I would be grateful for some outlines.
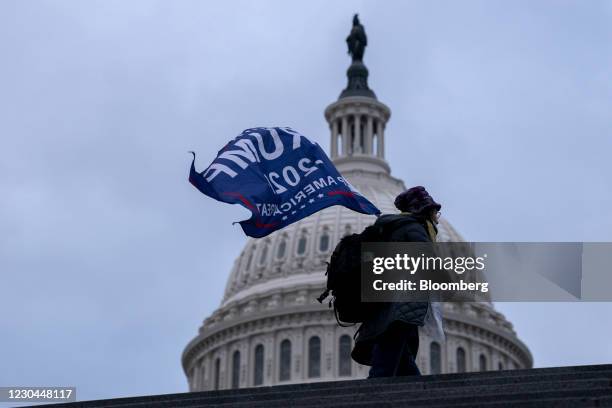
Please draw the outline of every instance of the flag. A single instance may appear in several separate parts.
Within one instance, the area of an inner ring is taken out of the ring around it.
[[[190,183],[202,193],[222,202],[241,205],[252,212],[251,218],[239,222],[246,235],[257,238],[266,236],[271,233],[325,208],[335,205],[341,205],[364,214],[380,214],[379,210],[347,181],[340,174],[321,147],[293,129],[286,127],[260,128],[247,129],[223,147],[209,166],[202,173],[195,170],[195,153],[192,161],[189,178]]]

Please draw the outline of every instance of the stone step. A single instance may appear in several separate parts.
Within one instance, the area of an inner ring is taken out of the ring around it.
[[[480,387],[470,392],[477,392],[484,387],[492,390],[526,386],[541,389],[549,384],[554,387],[558,384],[568,387],[574,387],[586,385],[585,381],[596,381],[595,385],[607,385],[612,379],[612,371],[595,371],[578,374],[563,372],[559,374],[553,373],[538,375],[513,376],[509,378],[502,376],[496,376],[497,372],[492,372],[492,377],[474,379],[466,375],[455,375],[450,379],[442,381],[407,381],[389,383],[389,379],[382,379],[365,381],[359,381],[359,387],[353,387],[349,384],[354,381],[325,383],[327,387],[316,390],[300,389],[293,388],[290,392],[284,392],[281,387],[252,388],[253,393],[235,393],[231,391],[179,394],[174,399],[169,394],[169,399],[157,400],[160,407],[166,401],[169,405],[180,402],[184,406],[197,405],[201,403],[230,404],[239,404],[243,402],[251,405],[259,402],[270,405],[278,401],[281,405],[285,404],[289,395],[292,400],[301,400],[310,398],[314,395],[321,398],[330,398],[338,396],[361,394],[376,394],[385,393],[390,395],[395,392],[418,392],[433,395],[440,392],[449,393],[462,392],[476,386]],[[110,406],[142,406],[155,402],[151,401],[132,402],[127,401],[109,400]],[[571,380],[579,381],[574,384]],[[429,376],[421,378],[429,379]]]
[[[527,396],[528,399],[485,401],[458,402],[452,403],[415,405],[413,401],[395,401],[391,402],[385,401],[370,402],[366,403],[356,402],[340,405],[339,408],[347,408],[351,407],[362,408],[372,408],[385,407],[400,408],[404,407],[417,408],[440,408],[444,407],[469,408],[504,408],[508,407],[513,408],[576,408],[599,407],[612,407],[612,397],[600,397],[596,396],[590,397],[581,396],[577,397],[568,396],[551,398],[536,398]]]
[[[512,382],[505,383],[498,381],[482,380],[479,385],[464,385],[462,379],[444,384],[432,383],[424,387],[422,383],[379,385],[369,388],[354,389],[349,387],[323,389],[316,392],[306,390],[287,393],[274,391],[264,394],[226,395],[193,397],[189,399],[174,400],[166,401],[170,404],[180,401],[183,407],[196,406],[202,403],[220,404],[236,406],[264,406],[268,407],[285,406],[289,400],[292,405],[342,404],[344,400],[352,398],[356,396],[361,399],[370,395],[385,395],[389,400],[396,395],[400,398],[432,398],[437,396],[441,393],[448,396],[465,394],[472,395],[496,393],[517,389],[523,392],[542,390],[602,388],[608,387],[612,381],[612,372],[608,372],[608,377],[590,379],[581,377],[572,380],[551,378],[547,381],[533,381],[529,378],[516,379]],[[162,402],[159,406],[166,406]]]
[[[576,391],[581,395],[586,391],[590,392],[596,390],[605,390],[612,395],[612,382],[608,379],[598,379],[596,380],[579,380],[571,381],[499,385],[424,389],[418,390],[398,390],[390,392],[386,391],[374,393],[354,392],[346,391],[340,394],[301,396],[301,398],[291,394],[283,396],[278,394],[276,398],[264,401],[258,398],[246,398],[230,401],[219,399],[210,402],[222,406],[264,408],[286,407],[288,405],[294,407],[339,406],[349,401],[373,402],[380,405],[382,400],[389,402],[402,401],[410,401],[411,406],[425,405],[430,406],[437,404],[445,406],[461,401],[470,402],[478,402],[484,400],[497,401],[499,397],[514,399],[519,395],[527,395],[531,397],[541,394],[553,396],[560,392],[570,393]],[[194,407],[203,401],[186,401],[180,406],[189,407]]]
[[[114,408],[229,406],[258,407],[267,408],[293,406],[313,407],[332,406],[435,406],[484,404],[489,407],[504,401],[523,405],[542,400],[563,402],[567,399],[581,404],[600,403],[612,399],[612,364],[604,365],[561,367],[423,376],[325,382],[202,392],[159,395],[91,401],[66,404],[54,404],[53,407]]]
[[[488,395],[482,396],[478,395],[455,398],[442,397],[433,399],[407,399],[389,400],[384,397],[379,399],[374,398],[337,405],[342,408],[354,407],[363,408],[391,408],[402,407],[419,408],[466,407],[475,408],[480,407],[484,408],[501,407],[540,407],[544,406],[559,407],[612,407],[612,393],[609,387],[601,389],[569,390],[546,392],[537,392]],[[310,407],[315,407],[315,405],[300,405],[301,408]]]

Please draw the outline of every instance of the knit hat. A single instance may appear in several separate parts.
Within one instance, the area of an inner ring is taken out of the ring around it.
[[[394,204],[397,209],[403,212],[410,212],[419,215],[423,215],[427,210],[436,209],[438,212],[442,206],[431,197],[423,186],[415,186],[399,194],[395,199]]]

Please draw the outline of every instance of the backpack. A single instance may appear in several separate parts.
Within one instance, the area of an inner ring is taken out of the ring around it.
[[[327,288],[317,299],[321,304],[331,294],[332,298],[329,302],[329,308],[333,306],[336,319],[339,325],[344,327],[352,326],[341,324],[344,322],[356,324],[365,321],[376,309],[374,303],[361,303],[361,244],[365,242],[378,242],[385,241],[392,223],[374,224],[365,228],[363,232],[351,234],[342,238],[335,248],[328,263],[326,272],[327,280]]]

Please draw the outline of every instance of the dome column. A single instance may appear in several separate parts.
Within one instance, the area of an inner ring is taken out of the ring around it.
[[[372,146],[373,140],[373,119],[372,117],[368,115],[367,118],[366,130],[365,143],[365,152],[363,152],[367,155],[371,155],[373,152],[372,148],[374,147]]]
[[[338,122],[337,120],[333,120],[331,125],[332,129],[332,138],[330,148],[331,153],[331,157],[332,159],[337,157],[338,155],[337,146],[338,148]]]
[[[384,156],[384,134],[385,122],[384,124],[381,120],[377,121],[377,157],[383,158]]]
[[[353,154],[357,154],[362,153],[361,144],[361,129],[360,116],[361,115],[358,114],[354,115],[354,124],[353,147]]]
[[[349,149],[349,141],[348,122],[348,118],[344,115],[341,120],[342,122],[341,134],[342,144],[342,149],[341,156],[345,156],[348,155]]]

